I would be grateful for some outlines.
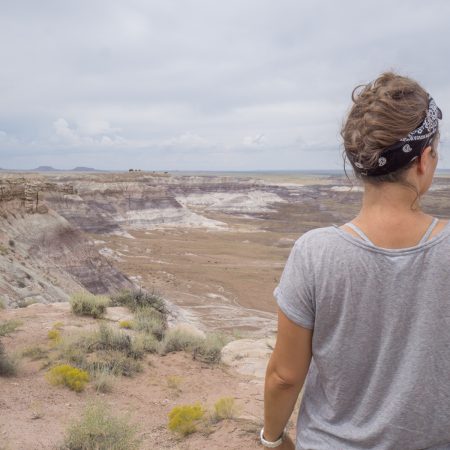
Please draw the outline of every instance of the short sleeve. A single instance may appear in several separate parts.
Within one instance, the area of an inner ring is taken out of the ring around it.
[[[311,281],[312,275],[309,269],[311,265],[308,260],[306,250],[300,238],[296,243],[292,249],[285,266],[279,283],[273,293],[279,307],[291,321],[305,328],[314,329],[315,313],[315,304],[312,295],[313,290]]]

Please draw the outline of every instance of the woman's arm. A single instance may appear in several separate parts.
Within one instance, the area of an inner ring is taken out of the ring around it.
[[[292,322],[278,307],[278,330],[276,344],[267,367],[264,392],[264,436],[266,440],[273,441],[277,440],[283,431],[291,415],[309,368],[312,355],[312,338],[313,330],[302,327]]]

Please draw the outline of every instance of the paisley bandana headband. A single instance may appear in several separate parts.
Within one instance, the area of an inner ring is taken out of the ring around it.
[[[377,161],[377,166],[373,167],[367,168],[351,154],[348,153],[349,158],[356,171],[365,176],[377,176],[384,175],[397,170],[405,166],[413,160],[419,157],[422,151],[430,143],[432,138],[438,130],[438,120],[442,119],[442,112],[436,104],[434,100],[429,95],[429,104],[425,119],[416,129],[412,131],[404,138],[383,150]]]

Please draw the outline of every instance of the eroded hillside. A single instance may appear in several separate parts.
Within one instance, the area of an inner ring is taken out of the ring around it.
[[[9,307],[21,306],[34,302],[48,303],[66,300],[71,293],[85,289],[94,293],[106,293],[132,286],[132,282],[118,270],[103,256],[98,252],[93,242],[75,226],[54,210],[46,199],[54,195],[73,195],[74,191],[72,185],[51,183],[38,177],[28,178],[14,177],[8,178],[1,179],[0,194],[0,296]]]

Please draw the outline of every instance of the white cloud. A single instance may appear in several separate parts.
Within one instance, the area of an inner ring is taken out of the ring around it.
[[[202,149],[214,147],[208,140],[201,136],[197,134],[188,131],[178,136],[163,140],[160,144],[164,147],[168,147],[184,149]]]
[[[163,163],[167,169],[200,168],[252,169],[258,151],[258,163],[279,168],[341,168],[339,160],[331,165],[326,149],[340,146],[339,127],[350,102],[350,92],[355,85],[372,79],[382,71],[392,68],[418,79],[431,93],[443,110],[442,133],[450,126],[445,106],[450,100],[449,61],[441,56],[449,53],[450,37],[447,20],[450,14],[450,2],[438,0],[426,3],[418,0],[391,2],[387,0],[360,2],[349,0],[342,4],[331,0],[309,2],[257,0],[218,2],[191,0],[180,2],[93,0],[89,2],[65,2],[64,7],[54,8],[50,2],[29,2],[25,10],[19,2],[3,2],[0,18],[0,60],[9,62],[0,73],[0,86],[4,86],[0,108],[0,138],[0,159],[16,160],[8,152],[13,142],[20,143],[20,151],[34,156],[38,166],[55,150],[71,153],[76,166],[89,153],[89,165],[126,165],[135,154],[141,165],[152,167]],[[450,152],[450,140],[445,136],[441,146],[442,153]],[[301,161],[295,158],[298,147],[309,150]],[[432,24],[432,33],[418,33],[427,22]],[[106,148],[109,152],[108,162],[101,155]]]
[[[242,142],[244,146],[251,147],[259,146],[263,145],[266,141],[267,140],[264,134],[256,134],[258,135],[244,137]]]
[[[4,131],[0,129],[0,151],[2,146],[11,147],[11,146],[15,146],[19,144],[19,140],[14,136],[10,135]]]
[[[70,126],[67,120],[63,118],[59,118],[53,122],[53,126],[55,133],[54,137],[57,143],[67,144],[66,145],[78,147],[87,146],[94,146],[98,145],[103,146],[126,145],[126,140],[121,136],[114,134],[114,129],[111,128],[108,122],[104,121],[97,121],[85,123],[85,125],[81,127]],[[109,135],[105,133],[113,133]]]

